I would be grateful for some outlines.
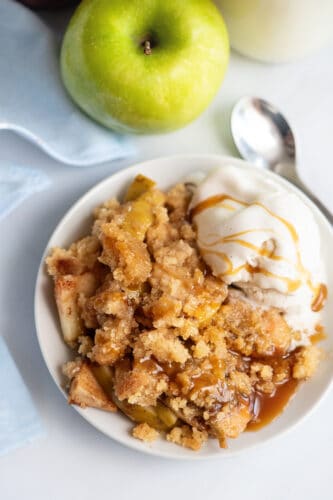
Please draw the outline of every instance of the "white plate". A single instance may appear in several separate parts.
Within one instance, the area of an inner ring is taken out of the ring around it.
[[[44,261],[52,246],[67,246],[78,238],[87,234],[92,220],[91,213],[95,207],[111,197],[121,197],[129,183],[138,172],[154,179],[161,189],[165,189],[179,181],[182,176],[197,170],[206,170],[232,163],[242,169],[256,168],[243,161],[232,158],[208,155],[187,155],[152,160],[121,171],[101,182],[85,194],[68,212],[57,226],[48,244],[42,259],[37,279],[35,294],[35,317],[38,339],[45,362],[58,388],[67,396],[62,389],[63,379],[61,372],[61,366],[64,362],[73,358],[73,354],[63,342],[53,295],[52,281],[46,272]],[[226,450],[219,449],[216,440],[211,440],[198,452],[187,450],[161,439],[149,445],[131,437],[130,432],[133,424],[119,412],[114,414],[91,408],[85,409],[75,408],[86,420],[103,433],[121,443],[137,450],[156,455],[176,459],[183,458],[190,459],[220,457],[229,457],[266,441],[288,430],[310,413],[326,393],[333,378],[333,365],[330,355],[322,362],[316,375],[302,386],[283,414],[269,425],[256,432],[245,432],[235,440],[228,440],[230,447]],[[322,254],[328,273],[328,263],[333,253],[333,229],[314,205],[301,193],[286,181],[266,170],[262,175],[269,176],[289,190],[297,193],[312,210],[318,224],[322,240]],[[329,333],[333,328],[333,295],[330,293],[324,314],[324,325]],[[333,336],[329,335],[323,346],[329,354],[333,349]],[[332,267],[327,282],[329,290],[333,290],[333,276]]]

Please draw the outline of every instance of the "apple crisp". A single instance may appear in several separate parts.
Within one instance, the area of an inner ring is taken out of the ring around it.
[[[107,411],[121,411],[137,424],[133,431],[133,437],[150,442],[161,432],[168,441],[196,450],[210,437],[217,438],[221,447],[226,447],[227,438],[235,438],[252,425],[265,420],[264,409],[282,391],[291,386],[286,402],[295,390],[298,382],[313,376],[320,358],[320,351],[314,344],[290,350],[298,333],[292,330],[278,310],[257,308],[242,299],[238,291],[214,276],[201,257],[196,242],[196,232],[189,216],[190,190],[185,184],[178,184],[165,193],[157,189],[153,181],[140,175],[135,178],[122,202],[112,198],[95,210],[91,234],[72,244],[68,249],[54,248],[47,260],[48,273],[53,277],[55,294],[64,341],[74,350],[76,358],[63,366],[63,370],[68,380],[69,402],[83,407],[91,406]]]

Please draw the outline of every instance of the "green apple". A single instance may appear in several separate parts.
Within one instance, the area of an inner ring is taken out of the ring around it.
[[[90,116],[107,127],[123,132],[156,133],[174,130],[190,122],[204,110],[217,92],[226,70],[229,54],[228,36],[221,14],[210,0],[83,0],[75,12],[64,37],[61,54],[61,71],[64,84],[75,102]]]

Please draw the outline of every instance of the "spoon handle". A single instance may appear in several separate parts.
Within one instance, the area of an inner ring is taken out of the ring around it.
[[[291,177],[293,178],[287,177],[286,178],[302,191],[319,209],[331,224],[333,224],[333,215],[323,203],[314,195],[312,191],[310,191],[308,187],[300,180],[298,176],[294,177],[295,176]]]
[[[274,171],[278,174],[285,178],[290,182],[300,189],[319,209],[331,224],[333,224],[333,215],[327,208],[313,193],[302,181],[299,177],[296,166],[295,162],[280,162],[275,166]]]

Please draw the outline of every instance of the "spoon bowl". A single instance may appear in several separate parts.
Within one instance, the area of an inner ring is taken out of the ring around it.
[[[281,113],[273,106],[268,102],[256,97],[244,97],[237,102],[233,109],[231,119],[231,124],[232,134],[236,145],[241,155],[242,156],[258,166],[275,170],[275,166],[282,162],[294,163],[295,165],[296,160],[294,136],[288,123]]]
[[[266,168],[286,178],[304,192],[318,207],[331,223],[333,223],[333,217],[331,213],[321,202],[303,183],[298,175],[296,165],[296,147],[294,135],[290,126],[285,118],[278,109],[268,102],[258,97],[243,97],[237,102],[232,111],[231,118],[231,130],[234,142],[241,156],[258,167]]]

